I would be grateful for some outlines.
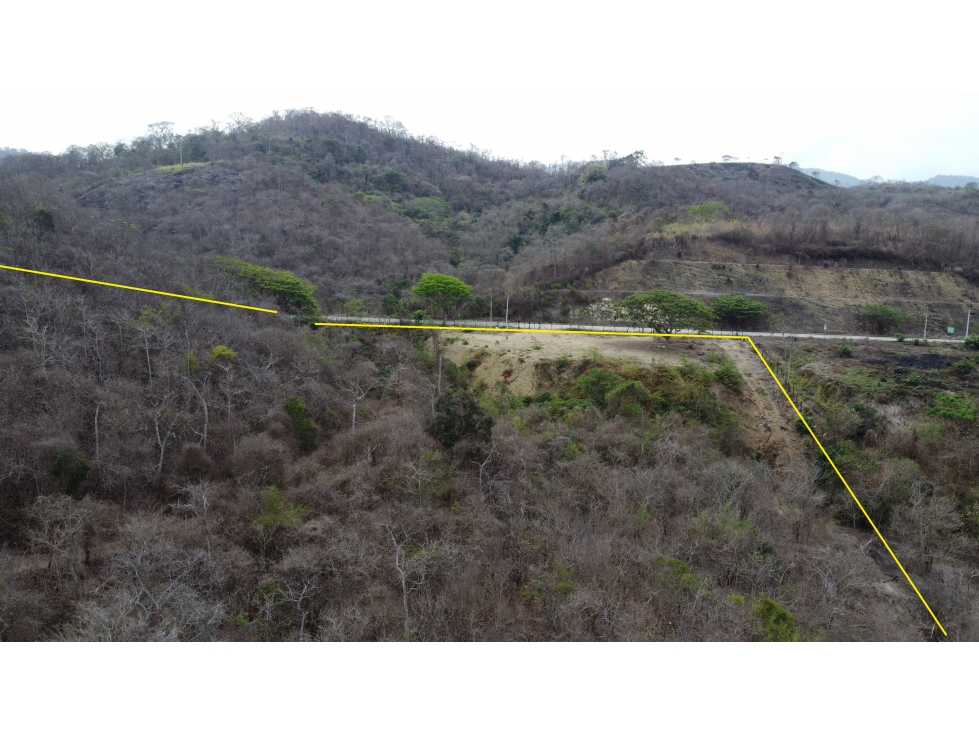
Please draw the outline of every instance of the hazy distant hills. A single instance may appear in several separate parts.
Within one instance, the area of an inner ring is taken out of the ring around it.
[[[979,184],[979,178],[972,176],[946,175],[936,175],[924,182],[945,187],[951,187],[964,186],[969,183],[974,183]]]
[[[843,173],[815,168],[800,168],[802,172],[828,183],[842,187],[854,187],[868,182]],[[919,183],[935,185],[949,188],[962,187],[971,182],[979,184],[979,178],[972,176],[948,175],[936,175]]]
[[[816,177],[827,183],[843,187],[850,187],[862,184],[864,181],[856,177],[833,171],[815,168],[802,168],[801,170],[808,175]]]

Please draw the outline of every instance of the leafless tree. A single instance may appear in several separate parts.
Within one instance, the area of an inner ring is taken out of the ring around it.
[[[198,399],[202,409],[204,421],[200,444],[203,450],[207,452],[207,446],[209,421],[208,391],[210,379],[210,374],[206,373],[197,378],[190,375],[184,376],[185,381],[191,388]]]
[[[342,378],[343,384],[340,389],[347,393],[352,398],[352,430],[356,429],[358,407],[369,395],[371,391],[378,387],[382,383],[379,379],[372,377],[345,375]]]
[[[211,532],[208,515],[212,508],[215,489],[211,481],[206,480],[183,487],[181,491],[182,501],[174,505],[174,509],[191,513],[200,524],[204,534],[208,561],[212,561]]]
[[[490,446],[482,463],[473,459],[473,463],[477,465],[479,469],[479,484],[482,488],[484,480],[484,474],[488,473],[487,471],[487,467],[492,460],[496,452],[496,441],[491,441]]]
[[[150,407],[150,416],[153,423],[156,447],[159,451],[159,457],[151,484],[151,488],[154,493],[158,491],[162,474],[167,443],[174,435],[173,429],[180,415],[177,404],[179,396],[176,392],[168,389],[153,398]]]
[[[36,549],[49,553],[48,569],[54,571],[59,576],[64,573],[70,576],[73,594],[77,599],[80,594],[80,575],[83,558],[83,541],[90,522],[91,510],[87,504],[73,500],[70,496],[64,495],[39,496],[31,509],[31,515],[35,522],[30,532],[31,541]]]
[[[168,120],[149,124],[147,136],[155,148],[160,149],[164,149],[174,141],[174,124]]]

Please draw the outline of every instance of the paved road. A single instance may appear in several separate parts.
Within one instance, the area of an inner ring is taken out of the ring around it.
[[[571,330],[604,331],[631,333],[648,333],[648,329],[643,330],[626,326],[578,324],[570,324],[512,321],[505,325],[502,321],[459,320],[444,322],[446,326],[485,328],[511,328],[549,330]],[[895,342],[894,336],[876,336],[856,334],[765,332],[746,331],[742,332],[711,330],[707,334],[730,336],[749,336],[753,338],[796,338],[834,340],[877,341]],[[366,323],[415,325],[415,322],[386,317],[354,317],[338,315],[326,316],[328,322],[337,323]],[[962,344],[962,339],[937,338],[933,336],[929,341],[935,343]],[[699,332],[691,330],[679,330],[676,334],[694,334]],[[421,325],[441,326],[443,322],[425,322]]]

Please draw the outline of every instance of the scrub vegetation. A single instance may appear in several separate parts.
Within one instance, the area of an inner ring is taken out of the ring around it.
[[[166,122],[130,142],[70,149],[61,155],[13,154],[0,159],[0,263],[280,310],[272,315],[0,271],[0,640],[772,640],[932,639],[936,631],[835,479],[752,356],[731,348],[650,338],[641,360],[594,351],[561,358],[536,343],[504,365],[500,345],[422,330],[315,329],[310,323],[330,314],[387,315],[418,325],[467,318],[635,324],[645,329],[791,329],[829,323],[887,335],[912,334],[908,341],[812,343],[787,336],[757,340],[954,639],[978,639],[979,493],[975,336],[963,344],[919,340],[918,307],[928,303],[932,321],[964,317],[965,294],[979,281],[975,191],[881,183],[841,190],[787,167],[736,163],[662,167],[636,153],[552,166],[501,160],[408,134],[400,124],[294,110],[258,122],[243,118],[178,137]],[[838,298],[830,303],[788,293],[831,272]],[[885,284],[870,296],[844,293],[844,274]],[[748,278],[787,285],[783,293],[740,286]],[[713,285],[685,280],[687,261]]]

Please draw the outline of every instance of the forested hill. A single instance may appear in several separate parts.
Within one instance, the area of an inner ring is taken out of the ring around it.
[[[908,268],[957,268],[978,276],[973,218],[979,211],[979,198],[972,190],[950,191],[925,185],[868,185],[843,191],[788,167],[743,163],[666,166],[650,164],[640,151],[624,156],[608,153],[600,160],[548,166],[494,159],[478,150],[458,151],[434,139],[411,136],[397,123],[365,121],[342,115],[295,111],[256,122],[240,118],[225,129],[203,129],[179,138],[162,122],[131,143],[73,148],[58,156],[30,154],[6,158],[0,168],[4,189],[0,203],[9,218],[40,205],[54,217],[49,239],[56,241],[83,218],[92,232],[116,219],[135,226],[141,246],[196,256],[227,254],[294,272],[315,282],[320,303],[331,311],[356,298],[375,310],[384,296],[428,269],[458,275],[482,291],[569,283],[580,286],[599,270],[658,248],[681,251],[686,240],[709,237],[737,244],[759,258],[775,255],[807,261],[882,262]],[[691,215],[690,207],[720,201],[727,209]],[[78,264],[66,260],[59,265],[72,271]]]
[[[0,639],[163,640],[208,639],[915,639],[935,629],[916,601],[882,575],[872,538],[832,475],[802,445],[752,353],[647,341],[638,357],[571,345],[439,339],[430,334],[309,328],[322,313],[390,313],[420,320],[437,309],[418,286],[424,273],[449,274],[470,315],[487,316],[490,298],[509,295],[511,319],[596,312],[607,293],[664,278],[669,289],[694,291],[793,282],[802,300],[821,282],[840,303],[844,266],[869,265],[870,280],[933,289],[935,302],[979,283],[979,197],[975,190],[877,184],[842,190],[788,167],[743,163],[661,166],[638,152],[552,166],[501,160],[410,135],[399,125],[295,110],[257,122],[245,119],[178,137],[164,122],[130,143],[73,148],[60,155],[17,154],[0,159],[0,264],[279,310],[269,314],[0,270]],[[979,523],[972,360],[951,354],[901,355],[903,372],[887,371],[891,356],[782,346],[776,368],[794,371],[793,390],[811,390],[807,411],[893,541],[952,634],[975,640],[979,628],[973,584]],[[865,358],[860,370],[830,369],[823,361]]]
[[[615,222],[624,213],[641,213],[641,219],[673,220],[690,206],[712,199],[725,200],[735,212],[751,216],[771,211],[774,200],[790,192],[817,190],[825,186],[789,169],[747,165],[672,167],[645,166],[642,153],[596,162],[548,166],[490,159],[478,150],[457,151],[432,139],[411,137],[397,124],[374,125],[345,116],[296,112],[254,123],[243,121],[224,130],[202,130],[179,139],[165,126],[152,126],[151,133],[126,145],[77,147],[60,156],[22,154],[3,166],[5,181],[18,181],[18,190],[65,222],[91,209],[92,222],[122,219],[136,227],[142,240],[189,255],[232,254],[267,265],[291,269],[316,283],[321,300],[343,302],[357,296],[376,301],[396,283],[433,268],[455,273],[475,282],[497,282],[512,264],[524,265],[556,256],[556,249],[574,250],[578,243],[572,235],[585,232],[593,239],[628,231],[634,238],[641,223]],[[5,203],[12,215],[26,206],[15,198]]]

